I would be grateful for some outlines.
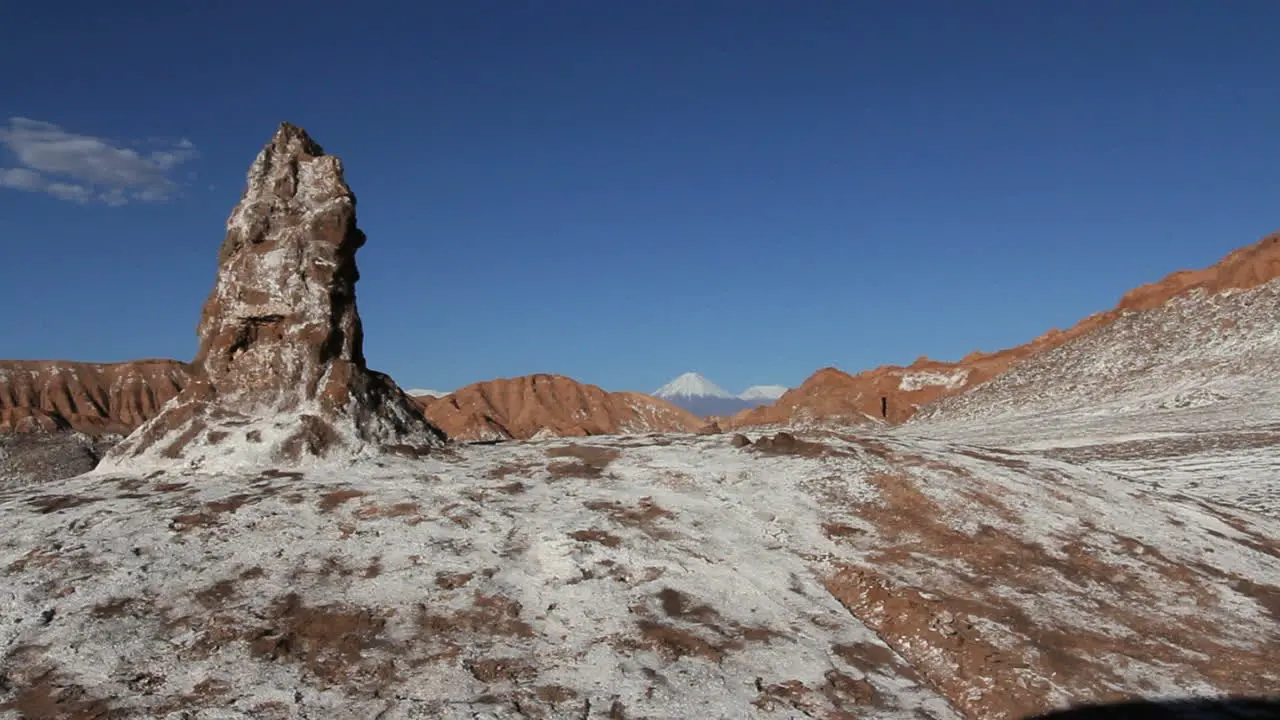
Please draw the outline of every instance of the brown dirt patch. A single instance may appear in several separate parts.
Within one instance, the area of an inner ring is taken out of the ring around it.
[[[465,662],[464,667],[478,680],[485,683],[514,682],[530,682],[537,678],[538,672],[536,668],[525,660],[517,658],[487,658],[478,660]]]
[[[1261,607],[1268,612],[1280,628],[1280,587],[1266,584],[1260,584],[1246,578],[1234,577],[1230,581],[1231,588],[1242,595],[1252,598]],[[1280,652],[1279,645],[1276,652]]]
[[[718,663],[729,653],[743,648],[748,642],[769,642],[784,635],[765,627],[747,626],[724,618],[714,608],[668,586],[653,596],[662,614],[669,622],[664,622],[644,604],[633,606],[632,611],[642,616],[637,624],[640,634],[639,645],[673,660],[688,656],[697,657]]]
[[[822,528],[824,535],[833,540],[841,538],[854,537],[865,535],[867,531],[844,524],[827,522],[822,524]]]
[[[247,494],[235,494],[219,500],[208,502],[204,505],[208,512],[215,514],[229,513],[234,512],[256,498],[251,495]]]
[[[559,685],[548,685],[540,686],[535,689],[535,694],[538,699],[546,703],[553,705],[570,701],[578,697],[578,693],[572,689]]]
[[[756,684],[759,694],[752,704],[762,710],[771,712],[788,708],[796,710],[806,717],[822,717],[828,720],[856,720],[859,716],[842,709],[846,707],[885,707],[875,688],[867,681],[850,677],[832,669],[825,674],[823,684],[817,689],[811,688],[797,679],[766,685],[758,677]],[[828,700],[835,710],[828,710],[822,698]]]
[[[477,590],[473,596],[473,607],[464,609],[431,611],[424,605],[418,605],[418,628],[429,637],[440,636],[449,637],[464,633],[511,637],[531,637],[534,633],[532,626],[520,618],[522,607],[519,602],[497,595],[486,595]]]
[[[18,691],[14,699],[0,704],[0,711],[16,711],[23,720],[122,720],[134,716],[132,712],[113,707],[109,700],[95,697],[83,687],[77,684],[60,682],[54,673],[50,672],[37,679],[35,683]]]
[[[233,495],[214,501],[207,502],[202,505],[188,508],[189,512],[170,518],[170,529],[180,532],[195,529],[206,529],[219,526],[223,522],[219,515],[233,513],[247,504],[260,500],[262,496],[256,496],[241,493]]]
[[[96,605],[90,611],[91,616],[96,619],[110,619],[132,614],[142,602],[136,598],[115,598]]]
[[[365,504],[355,511],[354,516],[359,519],[386,518],[410,518],[407,524],[416,525],[424,520],[419,504],[415,502],[402,502],[384,506]]]
[[[541,466],[532,463],[524,462],[520,463],[505,461],[490,468],[486,474],[487,478],[491,480],[504,480],[513,475],[520,477],[528,477]]]
[[[195,593],[194,597],[201,605],[209,609],[221,608],[240,595],[235,580],[224,579],[216,582],[206,588]]]
[[[322,513],[330,513],[343,504],[354,499],[366,496],[364,492],[352,489],[341,489],[328,492],[322,495],[317,505]]]
[[[296,460],[304,456],[323,457],[329,449],[340,442],[340,438],[337,432],[329,423],[314,415],[301,415],[300,420],[300,427],[296,433],[283,442],[280,449],[283,457]]]
[[[675,533],[658,525],[661,520],[674,517],[674,513],[656,504],[651,497],[644,497],[633,507],[626,506],[617,501],[590,501],[583,503],[586,508],[605,514],[619,524],[637,529],[656,539],[668,540],[675,537]]]
[[[201,434],[207,427],[203,421],[197,420],[192,420],[180,435],[161,452],[162,456],[172,459],[176,459],[181,458],[183,450]]]
[[[690,631],[652,620],[645,619],[638,622],[638,626],[641,636],[641,646],[674,661],[687,656],[698,657],[717,663],[721,662],[728,651],[741,648],[741,644],[734,641],[720,640],[714,643],[707,641]]]
[[[381,645],[380,636],[385,626],[385,618],[373,610],[340,603],[308,607],[295,592],[275,600],[265,613],[266,624],[245,632],[244,637],[255,659],[296,664],[323,686],[346,685],[363,680],[381,683],[389,679],[393,673],[389,662],[380,662],[365,656],[369,651]]]
[[[77,507],[100,501],[102,497],[94,496],[50,495],[39,495],[26,501],[28,505],[37,509],[40,514],[49,514],[66,509]]]
[[[599,479],[609,464],[620,456],[620,451],[614,448],[585,445],[571,445],[551,448],[546,451],[547,456],[553,458],[573,458],[575,462],[561,462],[553,463],[548,466],[548,472],[553,479],[573,478],[584,479]]]
[[[456,589],[465,585],[473,578],[474,573],[437,573],[435,579],[435,584],[440,588],[449,590]]]
[[[580,530],[569,533],[569,536],[575,540],[582,542],[595,542],[611,548],[619,547],[622,543],[620,538],[607,532],[598,530]]]

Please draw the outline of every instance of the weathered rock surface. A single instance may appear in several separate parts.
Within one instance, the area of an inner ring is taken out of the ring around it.
[[[1001,374],[1018,363],[1054,349],[1106,326],[1130,313],[1155,309],[1174,299],[1200,291],[1211,294],[1256,287],[1280,276],[1280,235],[1271,235],[1252,245],[1232,252],[1217,264],[1203,270],[1174,272],[1160,281],[1139,287],[1125,294],[1115,309],[1091,315],[1064,332],[1054,329],[1028,343],[993,353],[974,352],[957,362],[941,362],[922,357],[907,367],[886,366],[852,375],[831,367],[822,369],[773,404],[742,412],[722,424],[727,428],[812,422],[865,423],[880,421],[897,424],[908,420],[922,407],[946,397],[960,395]]]
[[[609,717],[1018,719],[1064,705],[1138,698],[1264,694],[1280,686],[1280,521],[1038,455],[946,441],[796,432],[740,451],[714,435],[576,439],[463,447],[418,459],[220,475],[188,470],[86,476],[23,489],[1,487],[0,611],[0,715],[95,717],[348,718]]]
[[[293,462],[307,458],[364,455],[391,451],[417,453],[442,444],[441,434],[426,421],[419,407],[385,375],[369,370],[364,359],[362,328],[356,306],[355,285],[358,278],[355,255],[366,239],[356,222],[356,198],[344,181],[341,160],[325,153],[302,129],[285,123],[257,157],[248,173],[248,187],[227,222],[227,234],[219,252],[216,283],[204,306],[198,328],[200,341],[192,378],[172,404],[134,432],[104,459],[104,466],[123,468],[145,463],[227,466]]]
[[[158,413],[163,404],[178,394],[188,382],[191,370],[187,364],[171,360],[141,360],[118,363],[0,360],[0,433],[70,430],[91,435],[108,434],[126,434]]]
[[[704,421],[667,402],[641,393],[611,392],[558,375],[537,374],[528,376],[475,383],[440,398],[415,398],[425,406],[427,417],[453,439],[462,441],[526,439],[536,436],[576,436],[632,434],[655,432],[694,432],[704,425]]]

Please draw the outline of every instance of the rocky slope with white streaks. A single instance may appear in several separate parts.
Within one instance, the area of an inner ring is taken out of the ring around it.
[[[171,360],[141,360],[119,363],[89,363],[85,362],[0,360],[0,433],[69,430],[90,434],[126,434],[158,413],[163,404],[178,394],[188,382],[192,370],[187,364]]]
[[[660,436],[468,446],[417,461],[390,458],[363,466],[221,475],[178,470],[147,475],[100,473],[32,488],[0,486],[0,508],[9,529],[0,540],[0,679],[0,711],[88,718],[186,713],[192,718],[753,717],[1014,718],[1064,705],[1135,697],[1264,693],[1280,685],[1280,521],[1186,497],[1051,458],[952,441],[827,433],[733,449],[722,437]]]
[[[702,425],[699,419],[672,404],[640,393],[612,392],[562,376],[546,374],[494,380],[473,384],[440,398],[421,397],[416,400],[422,404],[429,419],[453,439],[463,441],[488,441],[540,437],[639,434],[655,432],[692,432]]]
[[[1171,300],[1153,309],[1128,311],[1104,327],[1016,365],[998,377],[962,395],[941,400],[915,417],[916,422],[995,420],[1009,416],[1050,413],[1120,414],[1193,407],[1244,399],[1272,390],[1280,370],[1280,279],[1248,290],[1228,290],[1213,295],[1201,290]]]
[[[904,434],[978,441],[1009,448],[1039,452],[1095,468],[1155,482],[1166,489],[1233,504],[1280,517],[1280,391],[1274,382],[1280,373],[1280,279],[1251,289],[1210,294],[1199,290],[1152,309],[1128,312],[1106,327],[1022,363],[992,381],[929,408],[901,429]]]
[[[1143,285],[1125,294],[1114,309],[1092,314],[1065,331],[1053,329],[1027,343],[993,353],[973,352],[956,362],[935,361],[923,356],[907,367],[884,366],[852,375],[834,368],[824,368],[768,406],[745,411],[722,424],[726,427],[772,426],[793,423],[829,422],[864,424],[878,420],[896,424],[907,421],[921,409],[949,397],[964,394],[1022,363],[1089,335],[1135,313],[1158,309],[1170,301],[1198,293],[1212,294],[1256,288],[1280,276],[1280,235],[1270,235],[1251,245],[1240,248],[1206,269],[1175,271],[1159,281]]]
[[[355,256],[367,239],[356,223],[356,199],[344,179],[342,161],[328,154],[300,128],[284,122],[250,166],[245,193],[227,221],[227,233],[219,252],[215,285],[203,307],[197,332],[200,340],[192,379],[175,399],[109,453],[103,464],[120,469],[174,465],[228,468],[310,460],[319,457],[365,458],[390,452],[421,453],[444,443],[441,434],[426,421],[419,407],[385,375],[368,370],[363,353],[363,332],[356,306],[355,286],[359,276]]]

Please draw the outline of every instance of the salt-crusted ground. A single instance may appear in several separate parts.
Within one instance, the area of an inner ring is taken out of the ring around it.
[[[1116,474],[1166,493],[1190,495],[1244,508],[1280,518],[1280,392],[1259,388],[1246,397],[1221,396],[1192,407],[1135,410],[1107,405],[1074,412],[1037,412],[992,418],[984,421],[914,423],[894,431],[902,438],[927,437],[1033,453]]]
[[[456,448],[428,458],[232,477],[163,471],[0,486],[0,649],[0,715],[38,717],[525,717],[652,718],[847,717],[1014,717],[1072,703],[1139,697],[1266,693],[1280,686],[1280,521],[1034,451],[1007,450],[953,438],[813,431],[805,439],[735,450],[724,436],[653,436],[540,441]]]

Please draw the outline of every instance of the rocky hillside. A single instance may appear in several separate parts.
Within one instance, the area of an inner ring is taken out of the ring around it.
[[[0,360],[0,432],[20,432],[70,430],[92,435],[129,433],[141,423],[155,416],[163,404],[178,394],[189,382],[191,368],[187,364],[171,360],[142,360],[119,363],[88,363],[80,362]]]
[[[1175,272],[1155,283],[1142,286],[1127,293],[1114,309],[1092,315],[1066,331],[1052,330],[1026,344],[993,353],[975,352],[954,363],[921,358],[908,367],[887,366],[853,375],[831,368],[820,370],[799,387],[787,392],[775,404],[743,412],[721,424],[727,427],[747,427],[809,421],[859,423],[879,419],[896,424],[911,418],[920,408],[946,397],[959,395],[999,375],[1028,358],[1035,357],[1109,325],[1131,313],[1159,308],[1169,301],[1198,291],[1210,294],[1253,288],[1280,276],[1280,235],[1271,235],[1253,245],[1234,251],[1220,262],[1204,270]]]
[[[1224,290],[1215,294],[1200,288],[1145,310],[1123,310],[1113,321],[1095,331],[1023,361],[996,378],[961,395],[944,399],[921,412],[915,420],[923,422],[988,420],[1010,416],[1051,413],[1131,413],[1202,406],[1207,404],[1244,399],[1273,390],[1280,368],[1280,279],[1245,290]]]
[[[665,401],[635,392],[611,392],[558,375],[538,374],[528,376],[475,383],[440,398],[419,397],[429,419],[451,438],[462,441],[524,439],[539,436],[581,436],[695,431],[704,423],[697,417]]]

